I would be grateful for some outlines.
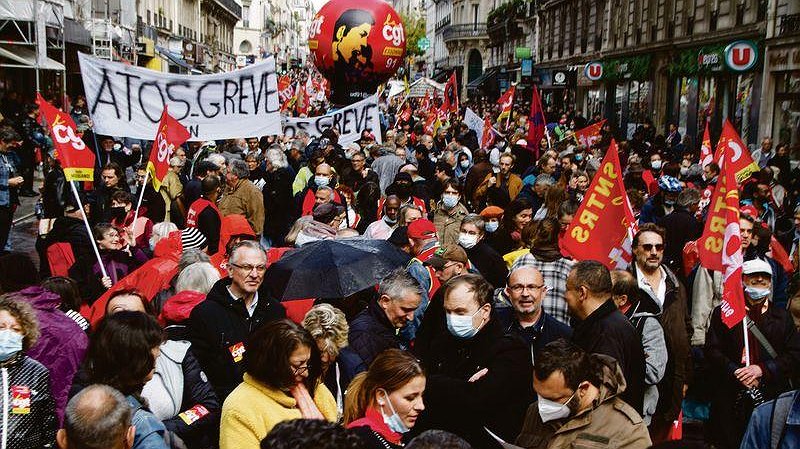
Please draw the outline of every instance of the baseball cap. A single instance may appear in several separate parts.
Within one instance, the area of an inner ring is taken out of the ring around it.
[[[433,223],[426,219],[418,219],[408,225],[407,233],[409,238],[416,239],[427,239],[436,236],[436,229]]]
[[[771,266],[768,262],[757,258],[751,260],[745,261],[742,266],[742,273],[745,275],[760,273],[765,273],[771,275],[773,274]]]
[[[504,214],[504,210],[502,208],[495,206],[489,206],[480,211],[480,216],[485,219],[494,218],[499,218]]]
[[[464,250],[458,245],[451,245],[453,244],[443,246],[436,250],[432,256],[424,263],[430,266],[437,270],[442,270],[448,261],[460,262],[464,264],[468,264],[468,258]]]
[[[183,250],[190,249],[201,249],[207,246],[207,240],[205,236],[196,228],[187,228],[181,231],[181,242]]]

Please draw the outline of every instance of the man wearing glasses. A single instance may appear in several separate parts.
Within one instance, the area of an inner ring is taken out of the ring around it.
[[[535,365],[535,356],[541,348],[552,341],[562,338],[569,340],[572,335],[572,329],[549,315],[542,309],[542,303],[548,288],[540,271],[533,266],[521,266],[511,271],[508,276],[507,284],[501,295],[506,297],[511,307],[497,307],[498,317],[507,333],[517,335],[527,342],[530,347],[532,359]]]
[[[222,402],[242,380],[244,371],[243,360],[249,336],[266,323],[285,318],[285,308],[272,298],[267,287],[263,282],[267,261],[265,253],[256,241],[247,240],[236,244],[230,253],[229,264],[230,277],[219,280],[210,290],[205,300],[198,304],[191,312],[188,327],[188,333],[192,348],[215,391]]]
[[[651,303],[649,309],[660,311],[659,320],[664,332],[668,356],[667,370],[662,380],[658,385],[659,393],[659,401],[651,422],[651,434],[654,442],[662,441],[666,436],[673,421],[678,417],[689,380],[691,367],[691,354],[689,336],[686,325],[688,315],[687,296],[686,290],[673,272],[663,263],[665,234],[664,228],[648,223],[641,226],[633,238],[632,244],[635,261],[630,267],[630,271],[635,277],[639,286],[645,293],[642,297],[642,302]]]

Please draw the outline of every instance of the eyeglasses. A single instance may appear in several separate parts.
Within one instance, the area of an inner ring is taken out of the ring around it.
[[[312,365],[310,364],[306,364],[304,365],[299,367],[291,366],[291,367],[293,371],[294,375],[301,375],[308,372],[312,367]]]
[[[250,265],[243,265],[235,264],[231,263],[230,265],[239,269],[248,274],[250,274],[254,269],[258,273],[264,273],[267,269],[266,265],[256,265],[258,266]]]
[[[658,252],[662,252],[664,249],[664,244],[643,244],[639,245],[644,251],[649,252],[653,250],[654,249]]]
[[[520,293],[527,289],[532,292],[536,292],[546,287],[546,284],[536,285],[530,285],[517,284],[509,286],[510,290],[516,293]]]

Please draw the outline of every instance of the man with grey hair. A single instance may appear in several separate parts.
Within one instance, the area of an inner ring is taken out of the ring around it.
[[[187,326],[188,338],[192,345],[192,349],[222,403],[231,391],[241,382],[244,371],[242,360],[249,338],[255,331],[268,322],[285,318],[286,313],[284,307],[273,299],[268,286],[263,283],[267,260],[265,252],[256,241],[247,240],[237,244],[231,249],[228,264],[229,277],[218,281],[212,286],[205,299],[192,309]]]
[[[65,411],[64,422],[64,427],[57,432],[56,438],[58,445],[61,449],[129,449],[133,447],[135,433],[135,429],[132,425],[132,409],[123,395],[118,391],[106,385],[95,384],[87,387],[74,396],[68,403]]]
[[[697,189],[691,188],[685,188],[678,195],[674,209],[668,214],[658,220],[657,224],[665,229],[663,263],[675,273],[680,275],[683,271],[683,249],[687,242],[697,240],[703,233],[703,224],[696,217],[701,197],[701,193]]]
[[[419,283],[403,269],[398,269],[381,281],[378,292],[379,298],[370,302],[366,309],[357,315],[350,325],[349,336],[350,347],[358,354],[367,367],[378,354],[387,349],[394,348],[405,349],[397,335],[397,330],[403,328],[414,319],[414,314],[421,301],[421,289]]]
[[[243,215],[257,235],[261,234],[263,230],[265,212],[262,192],[249,180],[249,168],[243,160],[231,160],[225,178],[227,189],[219,205],[219,212],[224,216],[235,214]]]
[[[207,156],[205,160],[212,163],[218,167],[219,167],[219,173],[223,175],[227,172],[227,161],[225,157],[221,154],[217,153],[212,153]]]

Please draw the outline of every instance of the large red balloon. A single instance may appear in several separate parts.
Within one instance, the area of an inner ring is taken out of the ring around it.
[[[378,85],[390,78],[403,63],[406,50],[406,40],[404,26],[399,16],[389,3],[381,0],[331,0],[323,6],[312,21],[309,32],[308,44],[317,68],[331,82],[333,103],[341,105],[350,104],[375,93]]]

